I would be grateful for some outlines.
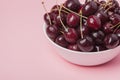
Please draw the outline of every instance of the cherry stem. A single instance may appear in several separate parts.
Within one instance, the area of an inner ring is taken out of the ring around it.
[[[63,31],[59,31],[63,34],[65,33]]]
[[[100,2],[101,6],[100,11],[103,7],[104,9],[108,6],[112,4],[108,1],[106,3],[102,4]]]
[[[109,8],[104,11],[107,12],[111,9],[111,8],[115,6],[115,3],[114,5],[109,7]]]
[[[120,26],[119,24],[116,29],[115,29],[113,33],[115,33],[118,29]]]
[[[115,28],[116,26],[120,25],[120,21],[119,23],[111,27],[111,28]]]
[[[49,15],[44,3],[44,1],[40,2],[42,3],[44,9],[47,14],[48,18],[49,16],[49,22],[51,26],[52,24],[52,22],[50,18],[50,15]]]
[[[82,25],[82,17],[80,17],[80,27],[81,37],[83,40],[83,36]],[[82,15],[82,10],[80,10],[80,15]]]
[[[64,24],[61,19],[61,14],[60,16],[61,12],[61,8],[62,10],[63,5],[60,5],[59,13],[60,21],[65,31],[67,31],[67,29],[65,25]]]
[[[87,17],[80,15],[77,13],[63,6],[63,8],[70,12],[75,14],[86,19],[89,19]]]

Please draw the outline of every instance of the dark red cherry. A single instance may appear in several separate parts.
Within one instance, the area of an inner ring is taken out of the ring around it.
[[[99,18],[100,18],[100,19],[102,23],[102,24],[108,21],[109,18],[108,17],[107,13],[106,13],[102,10],[98,11],[95,15]]]
[[[115,25],[119,23],[120,21],[120,15],[116,14],[114,14],[110,16],[110,20],[111,20],[113,25]]]
[[[77,45],[78,44],[70,44],[68,47],[68,49],[76,51],[79,51],[79,49]]]
[[[87,26],[87,20],[85,19],[81,20],[83,21],[83,25]]]
[[[114,0],[111,0],[112,5],[116,5],[114,6],[109,10],[113,11],[114,9],[119,7],[119,5],[118,1]]]
[[[84,36],[87,35],[89,35],[89,31],[90,33],[88,26],[84,25],[82,27],[82,32]],[[78,36],[82,37],[81,36],[81,32],[80,27],[77,27]]]
[[[97,16],[93,15],[91,16],[89,16],[87,20],[88,27],[92,28],[90,29],[98,30],[101,26],[101,21]]]
[[[44,20],[47,25],[50,25],[50,21],[52,21],[51,17],[51,13],[45,13],[44,16]],[[50,19],[50,20],[49,21],[49,19]]]
[[[66,20],[69,27],[77,27],[79,25],[80,21],[80,17],[77,15],[73,13],[69,13],[67,16]]]
[[[56,24],[58,26],[62,26],[60,19],[61,19],[64,24],[66,24],[66,17],[64,13],[59,14],[61,15],[57,14],[53,16],[55,16],[54,19],[54,24]]]
[[[118,37],[120,42],[120,30],[119,28],[116,32],[116,33]]]
[[[71,43],[75,43],[77,41],[78,37],[76,30],[73,28],[69,28],[68,31],[67,30],[64,34],[64,36],[67,42]]]
[[[100,46],[95,46],[95,47],[93,51],[93,52],[97,52],[106,50],[106,47],[102,45]]]
[[[79,9],[81,5],[79,1],[80,0],[67,0],[64,5],[65,5],[65,7],[73,11],[78,12]]]
[[[119,7],[119,2],[116,0],[112,0],[113,2],[114,5],[115,3],[115,8]]]
[[[115,13],[120,15],[120,6],[119,8],[115,8],[114,13],[115,11]]]
[[[59,14],[59,10],[57,10],[61,8],[60,7],[59,5],[54,5],[51,10],[53,13],[58,14]]]
[[[106,1],[102,1],[104,0],[100,1],[101,4],[106,4]]]
[[[103,31],[107,34],[114,32],[113,31],[112,27],[113,25],[109,22],[108,22],[104,24],[103,27]]]
[[[93,50],[94,48],[93,39],[91,37],[87,36],[83,38],[82,38],[77,41],[78,48],[82,51],[85,52],[89,52]]]
[[[105,36],[105,34],[101,31],[100,30],[98,31],[92,32],[91,35],[93,39],[95,41],[95,45],[96,43],[98,45],[103,44],[103,40]]]
[[[63,35],[58,36],[55,40],[55,44],[56,43],[61,46],[63,47],[67,47],[68,45],[68,43],[65,39]]]
[[[59,35],[59,31],[57,26],[55,25],[49,25],[46,30],[48,36],[52,39],[54,39]]]
[[[94,1],[89,1],[91,2],[87,2],[82,8],[82,12],[84,16],[89,16],[94,14],[94,12],[95,14],[98,9],[97,3]]]
[[[109,17],[115,13],[111,11],[109,11],[107,12],[107,13]]]
[[[104,40],[104,42],[106,46],[106,48],[111,49],[117,47],[119,44],[119,40],[117,35],[115,34],[110,34],[106,36]]]

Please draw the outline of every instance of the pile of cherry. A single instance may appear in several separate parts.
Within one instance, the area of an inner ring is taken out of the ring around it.
[[[84,4],[80,4],[82,3],[78,0],[67,0],[65,3],[61,4],[60,5],[56,3],[57,4],[53,6],[50,12],[46,12],[46,13],[44,16],[45,23],[47,24],[46,32],[50,39],[54,41],[57,44],[65,48],[76,51],[87,52],[94,52],[106,50],[114,48],[120,45],[120,7],[118,1],[114,0],[101,1],[97,0],[86,0]],[[42,2],[44,9],[46,10],[44,2]]]

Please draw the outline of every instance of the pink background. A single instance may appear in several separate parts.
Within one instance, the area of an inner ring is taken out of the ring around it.
[[[77,66],[69,63],[62,59],[58,56],[56,51],[49,45],[43,33],[42,27],[44,22],[43,19],[44,10],[41,4],[41,0],[0,0],[0,80],[120,80],[120,56],[119,56],[113,60],[113,61],[103,65],[94,67],[87,67]],[[55,0],[46,0],[47,4],[46,3],[48,10],[55,2]]]

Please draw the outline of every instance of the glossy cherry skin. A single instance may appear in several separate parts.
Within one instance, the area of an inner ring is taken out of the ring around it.
[[[94,50],[91,52],[97,52],[106,50],[106,47],[102,45],[100,46],[95,46]]]
[[[87,26],[87,20],[85,19],[81,20],[83,21],[83,25]]]
[[[78,51],[79,51],[79,49],[77,45],[78,44],[70,44],[67,48],[71,50]]]
[[[87,35],[89,35],[89,31],[90,33],[88,26],[84,25],[82,27],[82,32],[84,36]],[[81,34],[80,27],[77,27],[78,36],[82,37],[81,36]]]
[[[120,30],[119,28],[116,32],[116,33],[118,37],[120,42]]]
[[[112,11],[108,11],[107,13],[109,17],[115,13]]]
[[[88,27],[92,28],[90,29],[99,30],[97,29],[101,28],[101,21],[97,16],[93,15],[91,16],[89,16],[87,20]]]
[[[65,39],[63,35],[59,35],[55,40],[55,44],[56,43],[61,46],[66,48],[68,45],[68,43]]]
[[[94,45],[93,40],[91,37],[87,36],[83,38],[82,38],[77,41],[78,48],[82,51],[85,52],[89,52],[93,50],[94,49]]]
[[[104,43],[103,42],[105,35],[102,31],[99,30],[99,31],[92,32],[91,35],[93,39],[94,40],[96,45],[100,45]]]
[[[102,1],[104,0],[100,1],[101,4],[106,4],[106,1]]]
[[[67,0],[64,5],[65,5],[65,7],[73,11],[78,12],[78,11],[81,6],[81,2],[80,4],[79,0]]]
[[[51,10],[53,13],[58,14],[59,14],[58,8],[59,10],[60,8],[60,6],[58,5],[54,5]]]
[[[69,13],[67,16],[66,20],[69,27],[73,27],[73,28],[78,26],[80,22],[80,17],[77,15],[73,13]]]
[[[108,22],[104,24],[103,27],[103,31],[107,34],[114,32],[112,31],[114,30],[110,27],[114,26],[109,22]]]
[[[117,47],[119,44],[119,40],[117,35],[115,34],[110,34],[106,36],[104,40],[104,42],[106,46],[106,48],[111,49]]]
[[[55,25],[49,25],[46,30],[47,34],[49,37],[50,38],[53,40],[59,35],[59,30],[57,26]]]
[[[44,20],[47,25],[50,25],[50,20],[52,21],[51,17],[53,17],[51,16],[51,13],[46,13],[44,14]],[[49,19],[50,19],[50,20]]]
[[[107,13],[106,13],[102,10],[98,11],[95,15],[99,18],[100,18],[100,19],[102,23],[102,24],[108,21],[109,18],[108,17]]]
[[[68,28],[68,30],[64,32],[64,36],[67,42],[71,43],[72,44],[76,42],[78,38],[77,31],[73,28]]]
[[[54,24],[56,24],[58,26],[62,26],[60,19],[61,19],[64,24],[66,24],[66,15],[63,13],[59,14],[61,15],[57,14],[53,16],[55,16],[54,19]]]
[[[82,8],[82,12],[84,16],[89,16],[94,14],[98,9],[97,3],[93,1],[89,1],[91,2],[87,2]]]
[[[112,11],[116,8],[120,7],[119,6],[119,5],[118,1],[114,0],[111,0],[112,4],[112,5],[116,5],[110,9]]]
[[[115,25],[119,23],[120,21],[120,15],[116,14],[114,14],[110,16],[110,20],[111,20],[113,25]]]

